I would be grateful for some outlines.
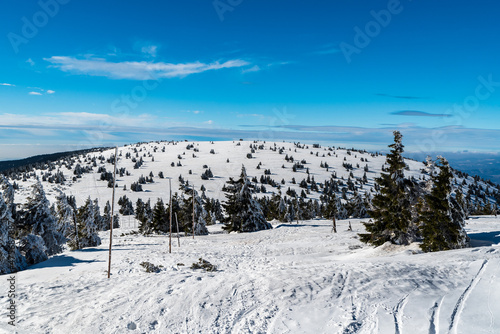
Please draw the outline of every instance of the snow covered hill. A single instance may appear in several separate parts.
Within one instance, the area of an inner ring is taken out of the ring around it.
[[[375,153],[330,147],[284,142],[220,141],[222,142],[157,142],[134,144],[119,148],[117,168],[123,170],[123,175],[117,178],[117,198],[125,195],[135,204],[138,198],[151,199],[153,203],[158,198],[167,198],[170,190],[169,179],[171,179],[173,192],[179,191],[179,175],[199,190],[203,184],[206,189],[206,196],[224,201],[225,197],[222,189],[229,177],[238,178],[243,164],[246,168],[248,176],[260,186],[261,177],[268,177],[276,182],[277,188],[265,183],[265,192],[256,196],[269,196],[273,193],[278,193],[280,186],[283,196],[288,188],[300,195],[305,188],[300,188],[300,182],[308,179],[308,174],[319,187],[317,191],[311,190],[311,183],[307,183],[307,198],[318,199],[322,191],[321,186],[334,175],[339,184],[339,196],[345,187],[346,198],[352,197],[354,190],[361,194],[374,191],[374,179],[379,176],[385,163],[385,156]],[[43,184],[49,199],[53,202],[57,193],[56,188],[60,189],[68,195],[75,195],[78,205],[82,205],[89,196],[93,199],[97,198],[102,206],[111,196],[112,189],[108,187],[108,181],[102,179],[103,170],[112,174],[113,168],[110,158],[115,151],[111,149],[100,152],[96,152],[70,159],[63,159],[30,172],[11,175],[11,181],[17,183],[20,188],[16,193],[16,202],[23,203],[31,190],[31,186],[35,181],[35,175],[44,180]],[[461,188],[465,197],[471,187],[475,188],[470,200],[475,203],[482,199],[483,205],[500,201],[500,186],[459,173],[455,173],[455,186]],[[405,172],[406,177],[418,179],[430,178],[423,171],[425,165],[421,162],[406,159],[408,168]],[[137,182],[141,176],[148,177],[152,175],[154,183],[142,184],[143,191],[135,192],[131,190],[131,185]],[[205,181],[201,177],[208,168],[214,175]],[[64,175],[64,185],[57,183],[59,173]],[[353,184],[349,190],[349,178]],[[162,171],[164,178],[157,177]]]
[[[170,255],[168,235],[143,236],[137,233],[138,221],[131,215],[120,215],[121,227],[113,231],[114,248],[111,279],[106,278],[109,232],[98,232],[103,244],[75,251],[65,251],[16,274],[17,332],[23,333],[359,333],[500,333],[500,281],[500,220],[493,216],[470,217],[466,227],[471,239],[472,248],[423,254],[416,243],[406,246],[386,245],[375,247],[360,243],[358,233],[364,233],[363,220],[352,218],[337,221],[338,233],[332,233],[332,220],[302,218],[288,223],[272,221],[273,229],[250,233],[222,233],[221,224],[209,225],[209,235],[192,237],[183,235],[173,242],[173,250]],[[209,198],[225,202],[224,188],[230,178],[238,178],[244,164],[256,196],[262,198],[279,194],[318,202],[329,186],[346,205],[358,196],[369,197],[376,192],[376,179],[385,168],[385,156],[358,150],[281,142],[228,141],[224,142],[161,142],[141,143],[118,148],[116,200],[126,195],[134,206],[138,200],[155,202],[160,197],[167,203],[170,191],[181,193],[179,185],[189,183]],[[113,150],[101,150],[10,173],[7,178],[15,185],[15,202],[21,210],[32,191],[32,186],[39,178],[50,202],[54,203],[60,190],[75,197],[79,207],[89,198],[98,200],[102,209],[112,195]],[[500,200],[500,186],[454,170],[453,188],[462,192],[470,211],[492,211]],[[423,184],[429,179],[429,168],[421,162],[406,159],[405,176]],[[190,267],[201,258],[216,266],[218,270],[208,272]],[[0,288],[8,292],[7,280],[2,278]],[[0,329],[13,330],[5,321],[0,323]],[[0,302],[8,303],[6,295],[0,292]]]
[[[385,245],[377,248],[360,243],[356,234],[364,229],[358,220],[350,220],[354,231],[347,231],[349,221],[340,221],[338,234],[331,233],[331,222],[323,220],[304,221],[299,224],[273,224],[275,229],[243,234],[216,234],[220,225],[210,226],[212,233],[206,236],[180,237],[180,248],[174,238],[172,254],[168,254],[168,237],[129,235],[130,231],[122,228],[115,231],[111,280],[106,277],[108,233],[100,232],[104,243],[98,247],[60,254],[17,274],[18,304],[18,321],[16,330],[21,333],[278,333],[500,333],[500,219],[492,217],[472,217],[466,225],[474,243],[483,247],[422,254],[416,245],[404,246]],[[207,272],[190,268],[201,257],[218,267],[216,272]],[[147,273],[140,264],[146,260],[159,267],[159,273]],[[7,291],[7,280],[1,279],[0,290]],[[1,329],[10,330],[4,318],[0,324]],[[7,298],[2,294],[2,306]]]

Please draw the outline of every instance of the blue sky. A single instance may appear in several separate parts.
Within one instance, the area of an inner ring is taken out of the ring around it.
[[[88,1],[54,0],[23,2],[7,0],[1,2],[0,105],[0,160],[17,158],[49,152],[161,139],[236,139],[294,140],[377,150],[385,149],[392,140],[392,130],[401,129],[408,152],[500,152],[500,79],[498,5],[495,1],[437,1],[423,0],[360,1],[348,0],[328,1],[192,0],[176,1]]]

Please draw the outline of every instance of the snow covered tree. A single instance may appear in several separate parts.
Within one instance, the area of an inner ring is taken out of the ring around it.
[[[0,175],[0,190],[2,191],[2,195],[5,202],[11,212],[11,215],[14,220],[15,218],[15,206],[14,201],[15,191],[14,187],[8,180],[4,175]]]
[[[223,221],[224,217],[222,207],[218,199],[209,198],[205,198],[205,205],[204,207],[210,217],[208,222],[207,220],[207,225],[217,224],[217,221]]]
[[[62,248],[61,245],[65,242],[65,238],[57,229],[57,221],[51,211],[49,202],[46,197],[43,187],[39,179],[33,186],[33,190],[27,202],[24,206],[23,221],[23,236],[30,234],[38,235],[41,236],[45,245],[46,252],[48,256],[62,252]]]
[[[0,195],[0,274],[4,274],[12,272],[10,260],[10,255],[15,250],[15,246],[12,234],[10,233],[10,229],[13,228],[13,221],[9,207]]]
[[[440,172],[436,175],[432,175],[433,183],[433,187],[430,193],[425,196],[425,204],[420,212],[421,222],[420,229],[423,240],[421,247],[426,252],[454,249],[467,247],[469,243],[469,239],[465,231],[465,220],[466,214],[463,209],[452,196],[452,190],[451,181],[453,176],[446,158],[438,157],[439,161]]]
[[[14,188],[5,176],[0,175],[0,189],[2,193],[0,197],[0,274],[5,274],[25,269],[27,266],[26,260],[21,253],[15,242],[16,228],[14,218],[15,213],[14,194]]]
[[[109,200],[108,200],[104,208],[104,213],[102,217],[103,225],[103,231],[106,231],[110,229],[111,213],[111,206]],[[118,228],[120,227],[119,220],[119,215],[115,214],[113,218],[113,228]]]
[[[225,226],[223,228],[230,232],[250,232],[272,228],[271,224],[266,221],[259,204],[252,196],[252,193],[250,187],[250,181],[247,176],[246,171],[243,165],[240,177],[236,182],[233,178],[229,179],[226,193],[225,195],[227,199],[223,206],[227,215],[224,221]]]
[[[58,230],[66,239],[70,239],[70,236],[75,234],[76,228],[76,218],[74,202],[69,200],[65,193],[60,191],[56,198],[56,210],[58,218]]]
[[[109,229],[109,225],[110,221],[105,221],[102,215],[101,214],[97,197],[93,202],[94,214],[94,223],[96,224],[98,232],[99,231],[104,231]]]
[[[381,173],[381,177],[377,178],[376,182],[380,187],[380,192],[375,195],[372,201],[373,209],[369,211],[370,216],[374,219],[373,223],[369,222],[364,224],[368,233],[360,234],[360,240],[378,246],[388,241],[397,244],[408,244],[416,239],[416,233],[412,227],[412,223],[411,202],[409,194],[413,185],[410,180],[405,179],[404,172],[406,165],[402,156],[404,149],[402,142],[402,134],[398,131],[394,131],[394,143],[388,146],[392,149],[386,158],[387,173]]]
[[[348,217],[359,218],[365,218],[369,217],[368,213],[369,205],[369,200],[365,197],[364,197],[359,193],[356,192],[353,197],[348,200],[347,205],[347,215]]]
[[[84,205],[78,209],[77,216],[77,225],[78,231],[77,235],[80,249],[88,247],[94,247],[100,245],[101,241],[97,233],[98,227],[95,221],[96,214],[95,209],[93,202],[90,197],[86,201]],[[76,243],[76,237],[68,242],[68,244],[72,250],[78,249],[78,245]]]
[[[193,233],[193,228],[192,224],[193,218],[193,195],[194,197],[194,216],[195,222],[194,231],[195,235],[207,235],[208,231],[206,227],[206,219],[210,217],[204,207],[202,198],[198,195],[197,191],[192,188],[188,187],[184,185],[181,185],[181,188],[187,197],[183,201],[182,209],[183,213],[183,224],[186,232]]]
[[[40,236],[31,234],[24,236],[20,241],[20,249],[24,256],[28,265],[36,264],[44,261],[48,259],[47,253],[44,241]]]

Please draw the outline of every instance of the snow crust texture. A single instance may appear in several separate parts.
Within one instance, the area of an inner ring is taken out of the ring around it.
[[[111,280],[106,277],[109,235],[101,231],[103,245],[78,251],[62,253],[17,274],[18,304],[18,333],[334,333],[500,333],[500,221],[492,216],[468,220],[468,230],[471,237],[481,239],[483,247],[423,254],[416,244],[401,246],[386,244],[376,248],[360,243],[356,234],[364,229],[359,220],[350,220],[354,231],[347,231],[349,221],[338,221],[338,234],[331,233],[331,222],[324,220],[305,221],[298,224],[275,224],[272,230],[241,234],[223,234],[219,225],[209,226],[209,236],[181,237],[181,248],[174,239],[172,253],[168,254],[168,236],[137,236],[122,228],[116,230]],[[201,257],[218,267],[216,272],[209,272],[189,268]],[[161,268],[158,273],[147,273],[140,264],[147,261]],[[1,290],[6,291],[6,279],[1,279]],[[0,328],[10,330],[5,320]]]

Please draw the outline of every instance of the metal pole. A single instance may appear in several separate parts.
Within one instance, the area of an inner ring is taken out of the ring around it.
[[[113,185],[112,198],[111,209],[110,230],[110,239],[109,250],[108,271],[108,280],[110,277],[111,264],[112,244],[113,227],[114,213],[114,201],[115,197],[116,177],[116,171],[117,155],[118,149],[116,146],[115,149],[114,164],[113,181]]]
[[[171,253],[172,241],[172,194],[171,183],[171,179],[169,179],[170,194],[169,205],[169,226],[170,230],[169,237],[169,253]]]

